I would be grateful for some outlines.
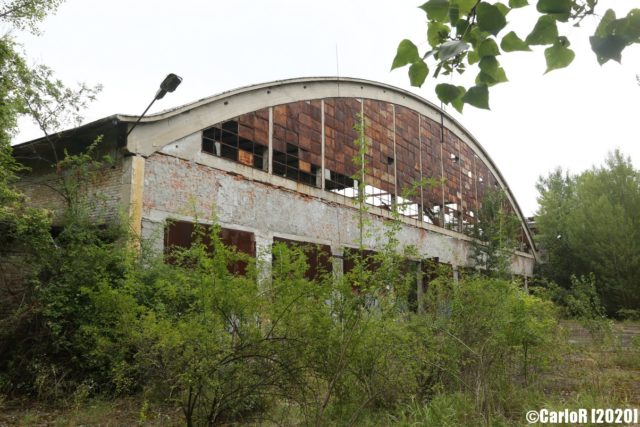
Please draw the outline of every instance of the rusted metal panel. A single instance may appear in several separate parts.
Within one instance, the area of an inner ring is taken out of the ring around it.
[[[250,152],[243,150],[238,150],[238,159],[239,163],[244,164],[248,166],[253,166],[253,154]]]
[[[442,148],[441,137],[441,129],[440,124],[425,116],[420,116],[420,123],[421,152],[422,168],[422,176],[426,178],[431,178],[438,183],[422,189],[422,196],[424,207],[433,212],[436,207],[441,207],[443,199],[443,186],[439,182],[442,178],[442,157],[441,152]],[[434,221],[437,225],[439,221]]]
[[[400,195],[410,190],[415,182],[421,181],[420,164],[420,147],[419,124],[419,118],[417,113],[405,107],[396,106],[395,110],[396,118],[395,122],[396,138],[396,155],[398,187]],[[419,203],[421,198],[417,194],[409,198],[413,201]]]
[[[353,163],[353,159],[358,153],[357,145],[354,141],[359,137],[354,128],[357,116],[361,111],[361,104],[357,99],[351,98],[329,98],[325,100],[325,164],[327,169],[342,175],[349,177],[356,173],[356,168]]]
[[[368,172],[365,178],[366,183],[391,194],[395,194],[394,169],[394,160],[393,140],[394,136],[393,111],[393,105],[389,103],[367,99],[364,102],[365,135],[369,143],[366,158]]]

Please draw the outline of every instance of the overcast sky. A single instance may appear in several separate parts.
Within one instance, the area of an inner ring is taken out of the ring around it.
[[[416,8],[422,0],[325,0],[319,3],[296,0],[184,0],[180,2],[160,0],[68,0],[41,25],[42,33],[39,37],[17,32],[13,35],[20,41],[32,62],[48,64],[67,85],[79,82],[104,85],[103,91],[84,115],[87,122],[116,113],[140,114],[152,98],[161,80],[172,71],[185,79],[179,88],[154,105],[151,112],[170,108],[241,86],[281,79],[309,76],[339,76],[369,79],[408,89],[438,104],[431,82],[420,89],[409,86],[405,70],[388,71],[399,41],[409,37],[424,50],[426,45],[425,13]],[[609,151],[619,148],[640,168],[640,89],[634,76],[640,73],[640,45],[624,50],[622,65],[612,62],[600,67],[588,46],[588,35],[593,33],[595,20],[589,20],[580,28],[565,28],[578,57],[569,68],[543,76],[545,66],[542,51],[511,54],[501,60],[510,82],[493,87],[490,94],[491,112],[467,107],[462,115],[449,110],[482,144],[502,172],[526,215],[533,214],[537,208],[535,182],[557,166],[579,172],[601,162]],[[513,28],[523,39],[534,24],[523,9],[510,13],[508,31]],[[622,14],[640,5],[638,0],[601,0]],[[41,136],[28,121],[22,121],[15,143]],[[466,81],[457,78],[439,81],[462,84]]]

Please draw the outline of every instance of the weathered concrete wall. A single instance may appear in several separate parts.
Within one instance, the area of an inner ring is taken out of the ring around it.
[[[343,247],[357,246],[359,233],[357,211],[351,200],[251,168],[184,148],[196,143],[197,135],[167,146],[173,155],[156,153],[146,159],[145,166],[142,233],[146,237],[153,237],[159,250],[162,246],[162,226],[166,218],[191,219],[196,216],[207,221],[214,212],[221,226],[249,231],[255,233],[258,252],[267,251],[276,236],[330,245],[334,254],[340,254]],[[404,246],[414,245],[422,257],[438,257],[440,261],[457,266],[471,266],[469,258],[469,238],[462,234],[428,225],[418,226],[419,222],[406,218],[397,236]],[[380,247],[384,220],[390,218],[389,212],[370,206],[373,233],[365,239],[365,246],[375,249]],[[516,273],[532,275],[533,257],[524,254],[519,256],[513,266]],[[193,156],[192,160],[177,158],[176,155]]]

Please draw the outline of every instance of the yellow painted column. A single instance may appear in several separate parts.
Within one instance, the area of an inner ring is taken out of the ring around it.
[[[141,236],[143,197],[144,182],[145,160],[142,156],[131,156],[131,180],[130,189],[129,212],[129,218],[132,232],[136,238]]]

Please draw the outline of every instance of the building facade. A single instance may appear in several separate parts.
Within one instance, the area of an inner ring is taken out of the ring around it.
[[[55,209],[65,203],[53,189],[56,179],[45,159],[61,156],[62,151],[79,152],[102,134],[98,150],[114,159],[113,165],[85,190],[102,194],[100,215],[105,221],[116,215],[128,215],[134,230],[160,252],[172,244],[187,244],[194,221],[217,221],[222,227],[223,239],[243,251],[269,259],[274,241],[312,243],[334,259],[333,270],[345,269],[344,253],[359,245],[357,190],[363,191],[372,232],[367,234],[363,245],[373,251],[380,247],[383,222],[394,218],[392,207],[397,205],[401,224],[398,235],[401,246],[415,246],[419,259],[434,259],[457,268],[474,268],[468,230],[475,225],[484,194],[501,188],[508,198],[508,208],[521,220],[520,245],[512,260],[512,271],[519,276],[531,276],[537,254],[530,230],[509,187],[488,154],[468,131],[435,105],[409,92],[376,82],[341,78],[302,78],[245,87],[143,118],[139,125],[126,136],[137,117],[116,115],[61,133],[55,143],[42,138],[13,147],[16,156],[33,169],[20,184],[34,205]],[[355,129],[360,123],[362,134]]]

